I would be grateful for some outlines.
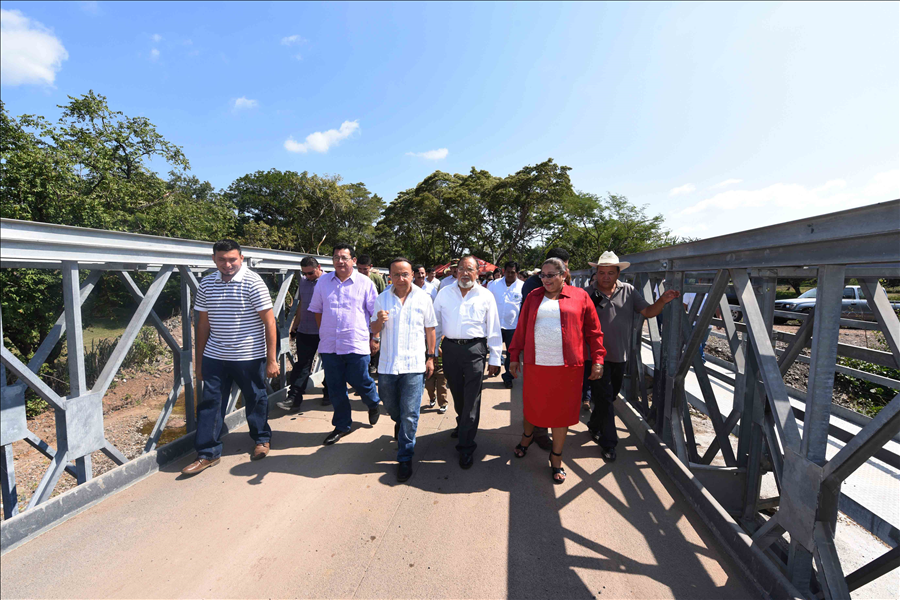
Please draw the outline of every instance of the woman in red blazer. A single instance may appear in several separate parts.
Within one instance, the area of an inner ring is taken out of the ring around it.
[[[564,263],[556,258],[550,258],[543,263],[540,276],[544,286],[531,292],[525,300],[509,350],[510,360],[510,372],[514,378],[518,377],[520,356],[524,352],[524,386],[523,393],[524,415],[523,438],[515,450],[515,456],[521,458],[526,455],[536,426],[552,428],[553,445],[550,458],[553,482],[559,484],[565,482],[566,474],[561,465],[562,452],[568,428],[578,423],[581,404],[581,394],[585,360],[594,362],[589,379],[596,380],[602,376],[605,351],[601,328],[595,307],[587,293],[580,288],[565,284],[567,269]]]

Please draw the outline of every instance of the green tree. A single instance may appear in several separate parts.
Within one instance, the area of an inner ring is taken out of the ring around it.
[[[567,201],[574,193],[568,173],[571,169],[557,164],[550,158],[540,164],[527,166],[496,183],[487,196],[487,218],[494,222],[490,232],[492,251],[491,262],[496,264],[520,253],[530,246],[543,243],[558,236],[567,225],[567,220],[563,211]]]
[[[36,115],[10,116],[0,101],[0,216],[10,218],[107,229],[171,235],[190,235],[196,233],[204,203],[196,202],[177,188],[189,163],[180,148],[165,139],[147,118],[128,117],[108,106],[106,98],[92,91],[61,106],[63,116],[55,123]],[[4,333],[10,346],[27,360],[50,329],[62,307],[60,276],[56,271],[3,268],[0,272]],[[168,183],[150,169],[150,160],[166,162],[174,172]],[[104,278],[97,293],[117,289],[115,279]],[[129,303],[131,297],[118,287],[117,297]]]
[[[238,234],[247,244],[310,253],[326,250],[339,241],[347,240],[356,245],[368,245],[374,236],[374,223],[384,205],[380,197],[371,194],[362,183],[343,185],[339,176],[325,176],[273,169],[244,175],[233,182],[222,195],[237,210]]]
[[[565,247],[571,254],[570,264],[576,269],[586,268],[589,261],[595,261],[602,252],[610,250],[620,256],[670,245],[679,241],[665,228],[663,215],[647,215],[646,208],[633,205],[625,196],[609,193],[604,197],[586,192],[579,192],[567,198],[561,211],[566,221],[566,225],[558,230],[558,235],[549,245]]]

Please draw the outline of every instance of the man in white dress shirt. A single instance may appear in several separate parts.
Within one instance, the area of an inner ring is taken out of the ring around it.
[[[497,306],[491,293],[483,287],[476,285],[477,263],[475,257],[467,256],[458,262],[458,281],[455,285],[441,289],[434,302],[434,309],[437,320],[436,337],[441,340],[440,347],[445,374],[457,414],[457,426],[452,435],[458,442],[456,448],[460,453],[459,464],[464,469],[470,468],[474,463],[473,455],[476,445],[475,441],[480,417],[480,405],[485,361],[489,363],[488,376],[496,376],[500,371],[500,359],[502,351],[502,338]]]
[[[438,287],[428,281],[427,278],[426,269],[423,264],[413,265],[413,283],[427,293],[433,301],[436,296],[438,291]]]
[[[457,282],[458,268],[458,259],[452,259],[448,268],[448,269],[450,275],[441,280],[439,286],[438,285],[439,290],[449,286],[453,286]]]
[[[371,323],[371,331],[380,343],[381,355],[378,367],[379,397],[395,424],[395,437],[398,441],[398,482],[407,481],[411,475],[416,433],[425,379],[434,371],[436,320],[430,296],[419,287],[413,284],[413,270],[409,260],[396,257],[389,265],[392,286],[376,298]]]
[[[504,371],[502,378],[507,389],[511,389],[513,385],[513,378],[509,372],[510,359],[508,354],[509,346],[514,335],[522,303],[522,290],[524,283],[518,277],[518,263],[514,261],[507,261],[504,266],[502,278],[496,279],[489,284],[488,288],[494,296],[499,314],[502,338],[507,350],[507,355],[504,361]]]

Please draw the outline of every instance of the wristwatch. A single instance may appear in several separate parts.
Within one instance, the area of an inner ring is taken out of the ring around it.
[[[372,341],[379,342],[379,344],[381,340],[380,336],[372,336],[371,339]]]
[[[426,354],[426,359],[437,358],[438,355],[437,354],[427,353]]]

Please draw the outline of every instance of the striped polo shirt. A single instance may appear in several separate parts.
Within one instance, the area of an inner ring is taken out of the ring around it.
[[[274,307],[268,289],[260,276],[244,264],[229,282],[223,282],[220,271],[204,276],[199,285],[194,307],[196,311],[207,312],[210,325],[210,334],[204,352],[206,357],[229,361],[251,360],[266,357],[265,325],[257,312]]]

